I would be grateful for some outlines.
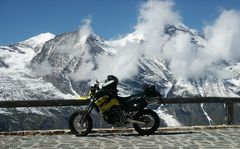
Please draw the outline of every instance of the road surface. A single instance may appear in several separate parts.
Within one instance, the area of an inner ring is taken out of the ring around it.
[[[231,128],[211,129],[172,129],[160,130],[153,135],[147,136],[140,136],[135,132],[126,132],[122,134],[118,133],[109,133],[99,132],[93,133],[86,137],[77,137],[71,134],[67,133],[62,133],[59,131],[53,134],[49,133],[50,134],[25,134],[21,133],[17,134],[0,134],[0,148],[3,149],[7,148],[12,149],[24,148],[25,149],[37,148],[46,149],[52,149],[56,148],[61,149],[77,149],[75,148],[84,149],[180,149],[215,148],[222,148],[226,149],[233,148],[240,148],[240,128],[236,127],[237,128]]]

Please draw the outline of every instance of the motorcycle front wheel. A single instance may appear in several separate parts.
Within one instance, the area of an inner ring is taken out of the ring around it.
[[[147,109],[140,111],[135,114],[134,119],[135,120],[140,121],[146,123],[144,124],[133,123],[133,126],[135,130],[136,131],[141,135],[149,135],[154,134],[154,132],[158,129],[160,122],[159,116],[154,111]]]
[[[80,125],[80,119],[81,119],[83,115],[83,111],[80,111],[73,113],[70,118],[69,121],[69,128],[73,134],[75,134],[77,136],[85,136],[87,135],[91,132],[93,124],[92,119],[89,115],[86,115],[86,116],[82,123]]]

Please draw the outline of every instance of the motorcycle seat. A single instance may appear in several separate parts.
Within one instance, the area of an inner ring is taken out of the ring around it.
[[[124,103],[130,99],[131,97],[132,96],[123,97],[117,96],[117,98],[120,103]]]
[[[132,95],[125,97],[117,96],[117,98],[120,103],[124,103],[128,101],[133,100],[142,96],[142,94],[134,94],[136,95]]]

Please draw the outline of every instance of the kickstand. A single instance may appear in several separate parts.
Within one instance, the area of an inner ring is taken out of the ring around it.
[[[125,125],[122,131],[121,130],[120,136],[122,136],[122,135],[126,129],[126,127]]]

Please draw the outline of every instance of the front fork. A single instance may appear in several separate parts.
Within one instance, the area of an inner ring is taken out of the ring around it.
[[[94,105],[93,107],[94,101],[93,97],[90,101],[89,105],[88,105],[86,110],[84,110],[83,115],[80,120],[79,123],[82,124],[88,114],[91,113],[92,109],[93,111]]]

